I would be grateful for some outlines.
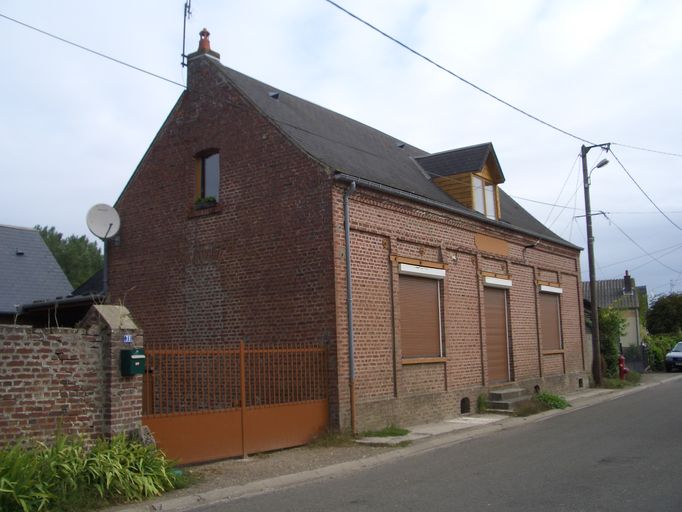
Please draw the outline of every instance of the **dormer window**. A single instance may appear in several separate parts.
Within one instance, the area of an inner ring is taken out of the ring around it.
[[[482,214],[487,218],[493,220],[500,220],[499,195],[498,185],[505,181],[500,165],[491,143],[477,145],[414,158],[417,163],[439,188],[462,205]]]
[[[211,203],[216,204],[219,198],[220,174],[220,167],[219,154],[217,150],[210,150],[200,153],[196,157],[196,183],[195,200],[197,204]]]
[[[497,219],[497,207],[496,200],[495,185],[480,177],[480,176],[472,175],[473,185],[473,208],[480,213],[484,214],[487,218],[495,220]]]

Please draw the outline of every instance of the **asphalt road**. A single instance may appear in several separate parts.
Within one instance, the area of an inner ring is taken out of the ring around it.
[[[236,511],[429,511],[627,511],[682,511],[682,380],[678,379],[649,389],[567,414],[549,417],[544,420],[364,470],[352,475],[203,507],[201,512]]]

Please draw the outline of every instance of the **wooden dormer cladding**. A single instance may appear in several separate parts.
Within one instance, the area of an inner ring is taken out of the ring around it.
[[[431,177],[433,182],[454,199],[465,207],[476,210],[492,219],[500,219],[500,206],[498,185],[504,182],[504,178],[491,142],[479,145],[443,152],[416,159],[418,163]]]

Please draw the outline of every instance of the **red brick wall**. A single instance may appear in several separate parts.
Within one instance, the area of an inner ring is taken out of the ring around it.
[[[225,79],[205,57],[189,62],[190,82],[116,204],[121,218],[120,243],[110,249],[110,289],[113,303],[120,301],[128,307],[145,334],[148,347],[211,344],[230,342],[328,342],[333,348],[335,337],[332,227],[330,202],[332,181],[328,173],[295,146]],[[209,148],[218,148],[220,156],[219,205],[212,209],[194,211],[196,153]],[[336,386],[335,360],[331,360],[331,383]],[[336,397],[332,388],[332,408]]]
[[[481,306],[483,291],[482,271],[508,275],[513,284],[509,292],[510,335],[512,347],[513,380],[531,389],[535,383],[543,384],[543,376],[554,377],[545,385],[554,389],[577,387],[577,378],[583,378],[581,300],[578,294],[578,251],[546,242],[533,249],[523,249],[536,239],[360,188],[350,199],[351,243],[357,383],[356,392],[358,429],[379,427],[391,422],[406,424],[459,414],[460,398],[469,397],[474,410],[477,395],[485,391],[485,334],[480,331],[486,320]],[[390,257],[414,258],[447,265],[443,294],[445,362],[403,365],[401,361],[398,263]],[[345,276],[342,199],[344,187],[338,186],[334,193],[334,210],[336,261],[336,290],[339,314],[337,318],[341,425],[349,425],[349,397],[347,383],[347,328],[345,312]],[[543,357],[539,348],[536,300],[538,279],[557,275],[564,292],[561,298],[562,328],[565,346],[565,353]],[[508,255],[481,253],[475,244],[475,233],[508,240]],[[390,321],[394,321],[395,343],[391,329]]]
[[[140,426],[142,399],[142,376],[121,377],[120,373],[119,352],[122,347],[120,330],[112,332],[95,327],[88,330],[70,329],[34,329],[28,326],[0,325],[0,447],[25,439],[49,441],[58,433],[81,435],[87,440],[110,436],[116,433],[133,431]],[[142,346],[142,335],[135,335],[136,346]]]

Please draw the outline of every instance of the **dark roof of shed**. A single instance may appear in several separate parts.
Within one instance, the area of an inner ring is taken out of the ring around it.
[[[503,180],[502,172],[493,147],[492,143],[488,142],[463,148],[445,151],[421,157],[416,157],[416,161],[429,175],[436,176],[448,176],[462,173],[477,172],[481,170],[485,164],[489,156],[492,156]]]
[[[624,279],[618,279],[600,280],[596,281],[597,292],[597,296],[599,300],[599,305],[601,308],[611,306],[618,309],[630,309],[639,307],[639,293],[646,295],[646,286],[633,286],[633,293],[624,293],[625,285]],[[590,301],[591,297],[589,282],[582,282],[583,294],[585,300]]]
[[[0,225],[0,313],[15,313],[17,305],[45,299],[68,295],[73,289],[61,268],[39,234],[35,229]]]
[[[220,64],[217,60],[206,57],[239,90],[265,115],[301,148],[312,157],[336,172],[361,179],[424,198],[467,216],[478,218],[483,222],[495,222],[459,203],[430,180],[429,174],[416,162],[421,157],[437,157],[369,126],[308,101],[287,93]],[[573,248],[579,248],[555,234],[544,226],[506,194],[500,190],[501,212],[500,223],[504,226]],[[443,153],[451,158],[459,154],[458,159],[465,160],[464,155],[471,153],[472,160],[483,157],[481,149],[492,151],[492,144],[486,144]]]

